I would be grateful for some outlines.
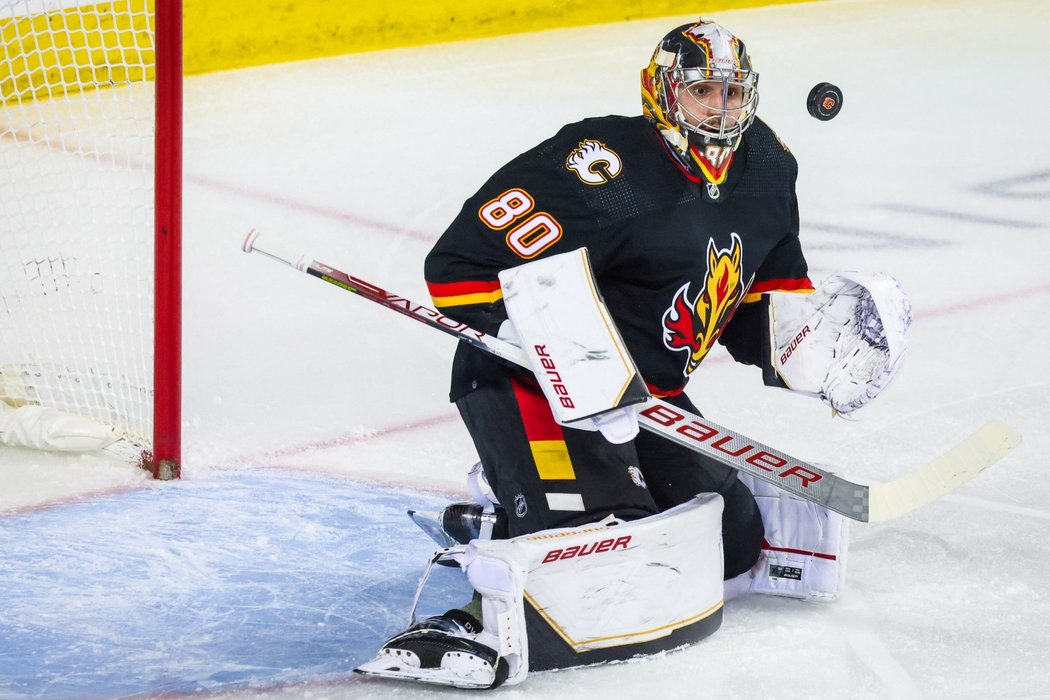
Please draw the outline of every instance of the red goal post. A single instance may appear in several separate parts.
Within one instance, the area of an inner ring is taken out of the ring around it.
[[[127,454],[161,478],[178,476],[181,459],[181,380],[182,0],[0,0],[0,375],[0,400],[12,405],[38,403],[117,427]]]

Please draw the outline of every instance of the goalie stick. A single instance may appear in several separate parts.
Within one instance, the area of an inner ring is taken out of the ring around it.
[[[636,407],[640,427],[720,462],[857,521],[880,522],[904,515],[951,492],[1008,454],[1022,440],[1019,432],[999,420],[990,421],[946,452],[918,469],[893,480],[872,485],[855,483],[662,400],[652,398]],[[252,229],[245,238],[241,248],[247,253],[256,252],[437,329],[514,364],[528,368],[525,354],[517,347],[446,316],[431,308],[385,290],[330,266],[286,250],[272,242],[260,247],[258,231]]]

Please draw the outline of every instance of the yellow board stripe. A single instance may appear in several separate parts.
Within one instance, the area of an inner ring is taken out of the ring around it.
[[[390,2],[347,2],[343,0],[298,0],[294,2],[253,3],[247,13],[242,0],[184,0],[185,70],[189,74],[304,59],[538,31],[657,17],[670,17],[666,29],[696,18],[695,11],[707,16],[728,10],[803,2],[808,0],[706,0],[685,16],[680,0],[598,0],[566,3],[559,0],[465,0],[394,0]],[[652,37],[652,46],[660,39],[660,31]],[[638,58],[641,66],[648,58],[648,54]]]
[[[482,292],[460,295],[437,297],[431,297],[436,308],[477,304],[493,303],[503,298],[503,294],[501,288],[491,292]]]
[[[526,590],[524,596],[536,611],[565,642],[576,651],[579,652],[581,646],[598,642],[605,642],[618,641],[618,643],[605,645],[601,648],[625,645],[635,643],[636,638],[663,632],[660,636],[665,636],[675,630],[703,620],[716,612],[724,606],[724,601],[720,600],[715,604],[707,609],[687,618],[655,628],[626,634],[580,640],[575,640],[570,637],[565,630],[554,621],[545,610]]]
[[[14,103],[153,79],[155,56],[150,26],[153,9],[153,0],[118,0],[99,4],[26,16],[0,19],[0,45],[4,46],[0,58],[0,104]]]
[[[396,0],[386,3],[347,2],[343,0],[299,0],[293,3],[254,3],[248,13],[242,0],[184,0],[184,70],[187,75],[243,67],[362,52],[665,16],[683,22],[681,3],[677,0],[596,0],[592,2],[563,3],[558,0],[521,0],[509,6],[505,0]],[[0,55],[0,90],[0,102],[20,93],[23,99],[46,96],[48,89],[32,76],[70,70],[103,87],[111,79],[118,84],[143,79],[137,72],[144,69],[149,80],[153,58],[147,13],[151,16],[155,0],[117,0],[70,10],[58,10],[30,17],[0,18],[0,30],[7,57],[24,56],[24,63],[14,67]],[[82,54],[75,68],[57,68],[75,64],[55,58],[53,50],[35,54],[14,43],[33,29],[51,25],[57,46]],[[807,0],[707,0],[702,7],[705,16],[724,11],[811,1]],[[83,31],[99,24],[112,23],[116,40],[93,46]],[[125,77],[125,66],[129,52],[137,66]]]
[[[541,480],[575,480],[575,473],[564,440],[536,440],[529,443],[539,476]]]

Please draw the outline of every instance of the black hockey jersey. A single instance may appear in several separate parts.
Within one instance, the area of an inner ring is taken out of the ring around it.
[[[642,117],[608,116],[571,124],[498,170],[466,204],[425,260],[425,277],[434,303],[444,314],[494,335],[505,318],[498,272],[542,257],[587,247],[599,289],[640,372],[655,396],[678,394],[717,340],[723,342],[737,361],[764,366],[767,383],[778,383],[769,368],[768,319],[761,294],[771,291],[812,291],[798,237],[795,158],[768,127],[758,119],[745,134],[723,183],[714,188],[682,169],[657,131]],[[494,362],[464,344],[459,351],[453,375],[452,400],[483,383]]]

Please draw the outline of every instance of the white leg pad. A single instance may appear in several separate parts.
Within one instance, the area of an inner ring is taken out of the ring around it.
[[[507,662],[509,671],[505,684],[512,685],[523,681],[528,672],[528,641],[524,618],[523,595],[527,573],[521,562],[490,554],[471,544],[459,559],[472,586],[482,596],[482,618],[483,630],[475,640],[498,651],[500,656]]]
[[[721,610],[723,561],[721,541],[722,498],[717,494],[704,494],[664,513],[626,523],[611,518],[584,527],[548,530],[507,540],[474,540],[455,556],[482,597],[484,633],[476,640],[497,649],[510,665],[507,685],[522,681],[528,670],[528,646],[524,610],[525,598],[576,653],[652,641],[669,635],[676,630],[701,621]]]
[[[801,499],[748,475],[740,475],[741,479],[755,495],[765,525],[765,541],[758,561],[752,570],[726,583],[727,597],[741,593],[744,588],[749,592],[828,602],[838,599],[844,591],[849,534],[849,520],[843,516],[818,505]]]

